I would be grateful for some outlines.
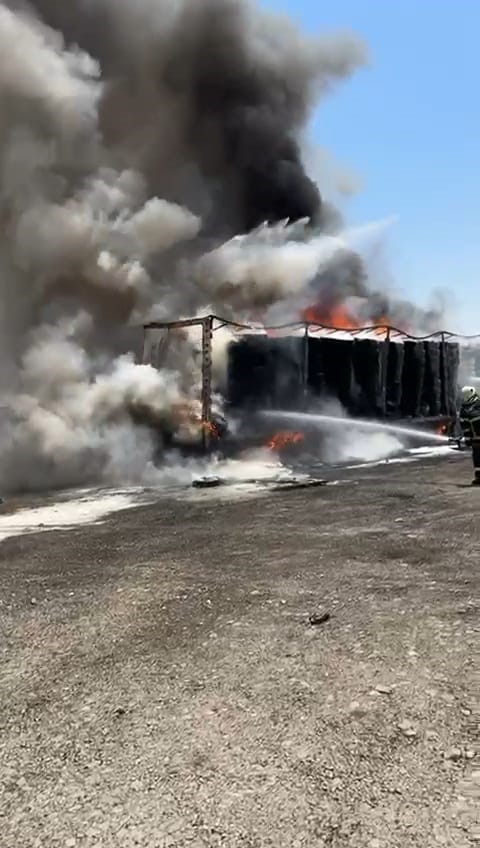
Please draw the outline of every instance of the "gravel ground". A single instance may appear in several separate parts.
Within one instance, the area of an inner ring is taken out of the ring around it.
[[[453,455],[451,459],[352,471],[339,486],[282,492],[232,503],[211,498],[195,504],[171,500],[110,516],[103,524],[8,539],[0,545],[1,674],[0,679],[0,845],[4,848],[203,846],[298,848],[397,848],[480,845],[479,682],[480,490],[466,488],[471,476],[470,458]],[[331,619],[316,626],[309,624],[309,614],[328,611]]]

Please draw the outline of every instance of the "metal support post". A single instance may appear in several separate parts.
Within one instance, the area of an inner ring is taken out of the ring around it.
[[[449,386],[449,365],[444,332],[441,332],[441,361],[442,365],[441,386],[441,411],[444,414],[448,416],[452,414],[452,411],[450,407]]]
[[[390,345],[391,328],[387,326],[382,356],[382,414],[385,418],[387,414],[387,399],[388,377],[388,364]]]
[[[202,320],[202,438],[203,448],[206,452],[209,446],[211,435],[211,421],[212,407],[211,402],[212,380],[212,349],[213,319],[211,315]]]
[[[304,327],[303,346],[303,363],[302,374],[304,403],[307,400],[309,388],[309,325],[307,322]]]

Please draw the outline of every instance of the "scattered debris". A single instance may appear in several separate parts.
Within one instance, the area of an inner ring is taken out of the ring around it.
[[[202,478],[199,478],[193,481],[192,486],[195,488],[210,488],[217,487],[224,484],[225,481],[218,477],[206,477]]]
[[[330,620],[331,616],[329,612],[319,612],[309,615],[309,623],[313,626],[320,625]]]
[[[274,491],[282,491],[287,489],[290,490],[303,489],[315,487],[323,487],[327,485],[327,481],[322,479],[320,480],[315,479],[311,480],[294,480],[279,482],[274,486]]]
[[[380,694],[387,695],[391,695],[393,691],[392,687],[386,686],[388,685],[379,684],[375,687],[375,691]]]
[[[359,701],[353,700],[350,704],[348,709],[350,714],[353,716],[362,717],[367,711],[363,705]]]
[[[457,747],[453,747],[445,753],[445,759],[451,761],[456,762],[462,759],[462,750]]]
[[[403,735],[407,738],[411,739],[417,737],[417,732],[411,723],[407,721],[402,721],[398,726],[398,728]]]

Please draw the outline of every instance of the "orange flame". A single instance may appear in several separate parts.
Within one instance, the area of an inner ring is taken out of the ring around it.
[[[273,435],[266,444],[267,448],[277,451],[291,444],[297,444],[303,441],[304,437],[302,433],[298,432],[292,432],[282,431]]]
[[[358,329],[375,326],[375,334],[384,336],[392,322],[388,315],[384,314],[363,321],[351,313],[349,311],[345,304],[339,302],[327,305],[317,304],[311,306],[304,310],[301,317],[305,321],[340,330],[349,330]]]
[[[205,432],[207,432],[211,437],[217,439],[221,437],[216,426],[213,422],[209,421],[204,421],[201,425]]]
[[[323,307],[319,304],[315,305],[309,307],[303,311],[302,317],[305,321],[309,321],[337,329],[343,329],[348,330],[353,329],[358,326],[358,323],[343,304],[338,303]]]
[[[382,316],[382,317],[374,319],[371,323],[376,325],[374,332],[377,335],[383,335],[387,333],[389,325],[389,320],[386,316]]]
[[[202,421],[202,416],[199,403],[188,402],[178,403],[175,407],[175,414],[177,422],[180,426],[189,428],[193,432],[205,432],[209,434],[211,438],[220,439],[220,433],[217,427],[213,421]]]

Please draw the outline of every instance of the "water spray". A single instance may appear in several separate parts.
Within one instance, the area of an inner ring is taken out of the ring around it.
[[[299,425],[312,425],[318,428],[327,427],[331,425],[370,431],[380,431],[417,439],[422,441],[426,440],[440,444],[448,444],[450,440],[447,436],[423,430],[419,428],[406,427],[399,424],[387,424],[374,420],[354,419],[338,416],[290,411],[267,410],[259,413],[262,417],[293,421]]]

